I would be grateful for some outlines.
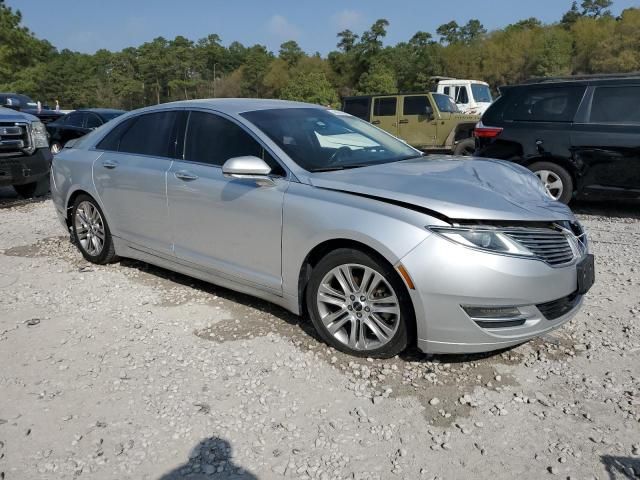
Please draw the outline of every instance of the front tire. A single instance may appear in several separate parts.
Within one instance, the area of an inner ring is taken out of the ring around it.
[[[454,150],[454,155],[459,156],[473,156],[475,152],[475,140],[472,138],[468,138],[458,142]]]
[[[569,204],[573,195],[573,180],[569,172],[561,166],[551,162],[536,162],[529,166],[529,169],[534,172],[543,183],[548,193],[552,198],[565,204]]]
[[[93,263],[102,265],[110,263],[117,259],[112,237],[104,215],[101,209],[95,200],[88,195],[82,194],[76,198],[73,206],[71,219],[73,240],[85,259]]]
[[[384,259],[353,249],[338,249],[328,254],[314,267],[306,292],[306,305],[315,328],[323,340],[340,351],[356,356],[379,358],[390,358],[405,350],[410,340],[415,323],[412,305],[404,283],[392,267]]]

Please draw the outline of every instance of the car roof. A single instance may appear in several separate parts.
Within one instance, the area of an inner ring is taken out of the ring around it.
[[[300,102],[270,99],[238,98],[219,98],[215,99],[202,99],[181,101],[166,103],[144,108],[135,112],[152,111],[169,107],[186,108],[201,108],[213,110],[231,115],[235,115],[246,112],[260,110],[291,108],[315,108],[324,109],[325,107],[319,105]]]
[[[515,87],[544,86],[583,85],[611,85],[634,84],[640,84],[640,72],[628,74],[613,74],[591,75],[561,77],[533,78],[520,84],[509,86],[500,87],[501,91],[503,88],[507,89]]]
[[[98,114],[98,115],[103,114],[118,113],[122,114],[127,112],[124,110],[117,109],[101,108],[79,108],[68,113],[65,115],[68,115],[72,113],[81,112],[90,112]]]

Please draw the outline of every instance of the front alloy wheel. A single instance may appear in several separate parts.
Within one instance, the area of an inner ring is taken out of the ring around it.
[[[404,285],[393,268],[379,260],[362,252],[352,250],[342,249],[331,253],[321,261],[314,269],[307,293],[307,299],[312,320],[318,331],[325,341],[340,350],[354,355],[386,358],[400,353],[407,346],[409,333],[407,326],[412,321],[407,318],[412,316],[408,298]]]

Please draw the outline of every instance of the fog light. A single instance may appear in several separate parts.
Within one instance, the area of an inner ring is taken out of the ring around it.
[[[477,325],[483,328],[503,328],[520,326],[524,324],[527,319],[517,307],[508,306],[506,307],[468,306],[461,306],[465,312]]]

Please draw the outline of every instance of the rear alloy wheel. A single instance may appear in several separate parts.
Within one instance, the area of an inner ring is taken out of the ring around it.
[[[339,350],[353,355],[381,358],[387,358],[398,354],[407,347],[409,336],[408,325],[414,320],[404,284],[392,267],[360,251],[348,249],[340,249],[329,254],[318,263],[312,273],[312,277],[307,289],[307,304],[315,327],[324,340]]]
[[[459,141],[455,147],[454,151],[454,155],[461,156],[473,156],[475,152],[475,141],[473,138],[470,138]]]
[[[573,182],[569,173],[562,167],[556,164],[549,162],[536,162],[529,167],[543,183],[550,197],[563,203],[568,204],[572,198],[573,190]]]
[[[108,225],[100,208],[92,198],[87,195],[80,195],[76,200],[72,212],[72,222],[73,238],[77,246],[83,255],[85,259],[93,263],[100,264],[106,264],[115,260],[116,258],[113,242]]]

